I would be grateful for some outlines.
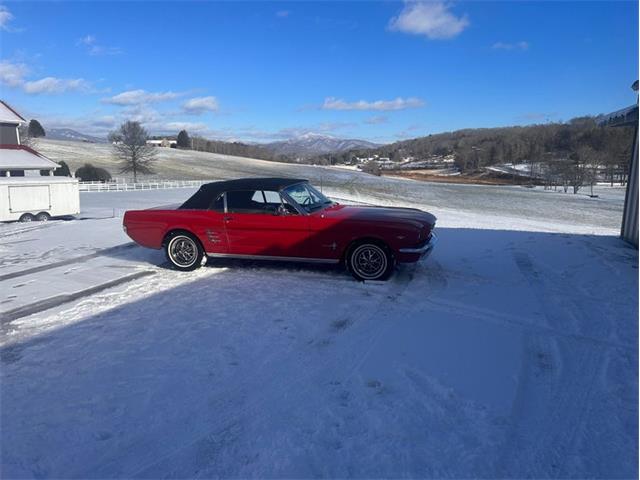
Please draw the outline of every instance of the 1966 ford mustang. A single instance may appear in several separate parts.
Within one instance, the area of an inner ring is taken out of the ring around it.
[[[206,257],[226,257],[307,262],[345,263],[355,278],[361,280],[383,280],[389,277],[396,262],[415,262],[432,251],[435,240],[434,230],[436,219],[432,214],[415,209],[341,205],[330,200],[303,179],[275,178],[248,178],[204,184],[195,194],[179,207],[126,211],[123,221],[123,228],[132,239],[142,246],[165,250],[169,261],[179,270],[192,270],[202,265]]]

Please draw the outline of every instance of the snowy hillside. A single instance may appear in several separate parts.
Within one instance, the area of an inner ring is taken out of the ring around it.
[[[107,139],[104,137],[98,137],[84,134],[72,129],[66,128],[47,128],[46,133],[46,138],[53,140],[62,140],[82,142],[97,143],[107,143]]]
[[[196,478],[306,478],[317,477],[500,478],[629,478],[637,476],[638,351],[638,254],[616,238],[617,229],[592,224],[608,214],[606,209],[577,216],[577,206],[535,191],[521,198],[517,189],[485,189],[496,206],[489,215],[478,210],[474,202],[485,203],[479,190],[456,185],[411,204],[437,213],[439,242],[432,256],[416,266],[402,266],[387,283],[357,283],[340,268],[215,260],[196,272],[182,273],[168,269],[162,253],[132,245],[120,227],[122,210],[180,202],[192,189],[81,194],[82,220],[0,225],[0,324],[2,471],[3,478]],[[417,195],[416,182],[392,182],[394,199],[376,183],[353,194],[349,189],[329,189],[341,199],[403,206],[402,194]],[[537,198],[547,222],[511,210],[523,198]],[[565,209],[573,210],[574,223],[566,223]],[[607,201],[619,204],[615,193]]]
[[[341,152],[354,149],[376,148],[380,145],[368,141],[355,139],[344,139],[331,136],[311,133],[309,133],[284,141],[270,143],[263,146],[279,154],[294,156],[309,156],[334,152]]]

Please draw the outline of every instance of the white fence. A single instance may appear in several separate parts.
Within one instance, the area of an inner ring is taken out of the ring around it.
[[[131,183],[117,182],[79,182],[79,190],[82,192],[95,192],[118,191],[153,190],[160,189],[185,188],[192,188],[199,187],[203,184],[217,180],[164,180],[162,181],[155,181]]]

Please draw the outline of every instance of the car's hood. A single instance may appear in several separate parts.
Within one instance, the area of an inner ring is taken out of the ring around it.
[[[433,228],[436,222],[436,217],[429,213],[416,209],[408,208],[365,206],[335,205],[323,210],[320,214],[327,218],[361,221],[372,222],[390,222],[410,224],[419,228],[426,226]]]

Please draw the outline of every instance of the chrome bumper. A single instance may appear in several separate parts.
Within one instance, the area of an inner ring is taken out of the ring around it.
[[[426,255],[430,254],[433,248],[437,242],[437,237],[435,233],[431,233],[431,237],[428,242],[426,242],[423,246],[416,248],[403,248],[399,249],[399,253],[413,254],[417,254],[426,256]]]

